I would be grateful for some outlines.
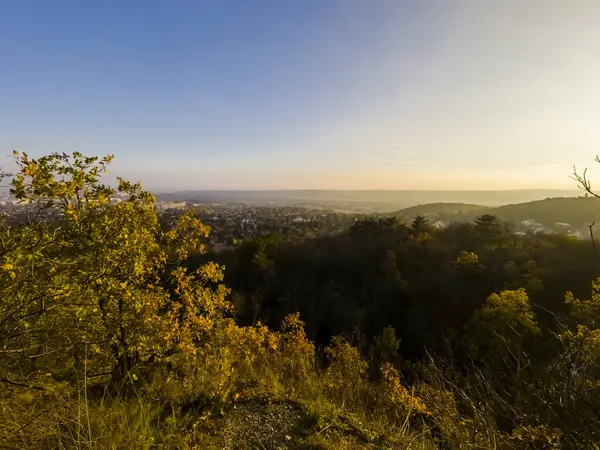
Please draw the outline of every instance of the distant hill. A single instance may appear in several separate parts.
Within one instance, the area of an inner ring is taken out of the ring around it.
[[[489,214],[497,216],[504,221],[519,224],[523,221],[529,220],[549,226],[559,223],[571,224],[573,228],[585,227],[596,221],[600,223],[600,199],[592,197],[556,197],[522,203],[510,204],[493,208],[463,203],[434,203],[415,206],[400,210],[396,214],[403,219],[410,220],[419,215],[427,217],[431,220],[439,220],[456,221],[471,220],[482,214]]]
[[[487,213],[495,215],[506,221],[518,223],[527,219],[531,219],[537,222],[545,224],[562,223],[568,223],[576,227],[586,226],[595,221],[600,221],[600,199],[592,197],[588,198],[584,197],[568,197],[566,198],[550,198],[543,200],[524,203],[507,205],[496,208],[488,209]]]
[[[456,216],[465,216],[470,218],[473,214],[478,213],[482,214],[490,208],[484,206],[465,203],[429,203],[431,204],[426,204],[414,206],[400,210],[397,214],[399,217],[407,219],[412,219],[417,216],[423,216],[432,219],[438,219],[442,220],[452,218],[456,219]]]

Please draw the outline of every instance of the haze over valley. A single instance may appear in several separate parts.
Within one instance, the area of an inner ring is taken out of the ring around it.
[[[576,189],[568,190],[537,189],[533,190],[471,191],[454,191],[450,190],[436,191],[421,191],[343,190],[268,190],[254,191],[250,190],[238,191],[224,190],[214,191],[181,191],[170,193],[157,193],[157,199],[167,201],[184,201],[194,203],[239,203],[318,207],[343,211],[362,212],[390,212],[418,205],[430,203],[465,203],[486,206],[498,206],[514,203],[521,203],[553,197],[574,197],[581,195],[581,191]]]

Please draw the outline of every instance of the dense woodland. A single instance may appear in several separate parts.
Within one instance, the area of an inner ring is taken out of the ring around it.
[[[77,154],[53,154],[37,159],[14,153],[20,170],[12,179],[12,194],[38,211],[17,222],[2,218],[0,233],[0,448],[220,448],[297,449],[469,448],[486,449],[598,448],[600,427],[600,254],[595,242],[557,235],[534,234],[514,235],[510,225],[484,210],[472,220],[437,229],[421,216],[405,223],[399,217],[361,219],[337,234],[292,237],[273,234],[238,241],[232,250],[212,252],[207,245],[211,231],[192,210],[167,223],[159,221],[153,195],[122,179],[116,189],[101,183],[111,157],[92,158]],[[129,200],[114,204],[109,199],[116,193],[127,194]],[[576,180],[594,196],[586,177]]]
[[[459,333],[491,293],[524,288],[536,313],[550,327],[558,325],[551,317],[569,311],[564,299],[568,290],[579,296],[589,295],[591,283],[600,273],[600,259],[589,242],[559,235],[531,234],[524,236],[515,235],[495,216],[482,215],[472,223],[461,223],[435,231],[423,217],[406,224],[397,219],[357,221],[349,230],[333,236],[290,241],[276,235],[245,241],[232,251],[189,258],[189,267],[194,269],[200,261],[213,260],[225,265],[225,284],[233,290],[232,296],[240,323],[250,324],[257,320],[275,327],[288,313],[299,312],[305,323],[308,336],[317,343],[326,345],[333,335],[358,331],[370,339],[387,326],[393,326],[402,342],[403,355],[420,357],[425,348],[439,348],[448,338],[447,332]]]

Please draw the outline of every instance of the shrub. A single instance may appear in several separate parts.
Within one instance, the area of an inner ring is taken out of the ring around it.
[[[424,402],[402,384],[398,372],[390,363],[386,363],[381,369],[382,379],[379,391],[379,398],[378,407],[391,413],[395,419],[400,419],[401,422],[414,415],[431,415]]]
[[[330,363],[325,372],[324,377],[324,381],[327,393],[339,406],[344,407],[348,401],[352,405],[366,401],[366,376],[368,365],[362,358],[358,350],[341,337],[336,336],[332,340],[331,345],[325,350]]]

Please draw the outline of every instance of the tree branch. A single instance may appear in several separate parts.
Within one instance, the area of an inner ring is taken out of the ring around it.
[[[45,390],[45,388],[40,386],[35,386],[17,382],[7,379],[9,378],[3,377],[5,378],[0,378],[0,382],[8,384],[14,386],[18,387],[22,387],[37,390],[41,390],[41,391]]]
[[[593,231],[593,228],[595,224],[595,221],[589,225],[590,239],[591,237],[592,246],[594,251],[597,256],[600,256],[600,254],[599,254],[596,246],[595,239]]]

